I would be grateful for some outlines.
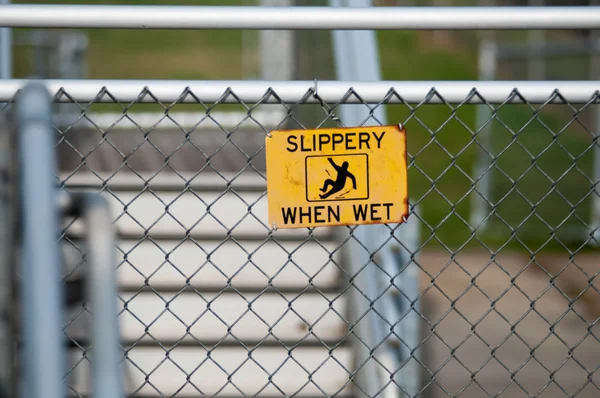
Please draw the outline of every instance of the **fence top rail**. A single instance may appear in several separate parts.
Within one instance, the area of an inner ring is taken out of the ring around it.
[[[414,104],[423,103],[439,104],[448,103],[456,104],[463,103],[477,104],[526,103],[534,104],[551,103],[563,103],[580,104],[598,100],[600,81],[378,81],[374,82],[356,81],[248,81],[241,80],[225,81],[143,80],[41,80],[54,96],[56,102],[103,103],[119,103],[123,105],[134,103],[159,103],[166,107],[174,103],[202,103],[208,106],[214,103],[233,104],[245,104],[249,109],[257,104],[290,104],[305,103],[318,104],[323,102],[331,105],[341,103],[353,104],[404,103]],[[0,102],[10,102],[29,80],[0,80]]]
[[[275,7],[173,6],[76,5],[13,5],[0,5],[0,27],[71,28],[165,29],[255,29],[288,30],[320,29],[335,30],[432,30],[436,29],[451,30],[517,30],[596,29],[600,28],[600,6],[579,7],[575,6],[551,7],[377,7],[370,8],[292,7]]]

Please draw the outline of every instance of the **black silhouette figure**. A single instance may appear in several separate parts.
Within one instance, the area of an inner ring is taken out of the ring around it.
[[[353,189],[357,190],[356,189],[356,180],[354,175],[348,171],[348,162],[344,161],[340,167],[334,162],[332,158],[328,158],[328,160],[337,172],[337,176],[335,180],[329,179],[325,181],[323,186],[319,191],[323,192],[327,191],[328,187],[331,186],[329,192],[319,195],[321,199],[325,199],[335,193],[339,192],[344,188],[347,178],[351,178],[353,185]]]

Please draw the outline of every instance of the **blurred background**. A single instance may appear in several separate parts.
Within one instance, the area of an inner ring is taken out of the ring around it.
[[[424,319],[425,363],[431,370],[441,367],[437,377],[443,388],[433,385],[427,391],[434,396],[456,394],[468,385],[464,396],[482,396],[481,388],[495,393],[506,388],[507,396],[561,396],[598,397],[596,369],[600,356],[596,322],[600,317],[600,298],[594,277],[600,272],[596,233],[600,220],[596,187],[600,162],[597,158],[598,105],[593,102],[584,106],[572,104],[488,106],[424,105],[413,109],[405,105],[386,105],[388,124],[404,123],[408,132],[410,202],[419,216],[419,265]],[[336,72],[331,31],[271,32],[267,31],[71,30],[13,29],[13,77],[53,79],[336,80]],[[156,104],[60,104],[56,122],[62,130],[58,145],[61,178],[67,179],[84,169],[106,176],[161,172],[169,152],[169,169],[178,173],[193,173],[209,164],[212,171],[235,173],[249,163],[260,172],[264,171],[264,130],[245,119],[246,106],[217,104],[212,110],[227,131],[245,120],[244,134],[228,136],[189,134],[167,122],[161,127],[166,105]],[[540,32],[376,31],[382,79],[391,81],[480,80],[600,80],[599,46],[594,32],[585,30]],[[373,0],[374,6],[585,6],[596,4],[591,0],[467,1],[451,0]],[[144,0],[144,5],[327,6],[325,0]],[[334,125],[317,105],[295,110],[298,123],[287,119],[286,128]],[[205,108],[194,105],[173,105],[168,112],[183,126],[193,126]],[[274,105],[255,111],[256,119],[266,126],[277,126],[286,116],[283,108]],[[474,176],[494,163],[484,190],[489,203],[481,203],[472,189]],[[141,4],[137,1],[15,1],[11,3],[70,4]],[[132,118],[112,127],[125,112]],[[481,384],[468,383],[475,373]],[[125,168],[122,153],[128,154]],[[482,155],[481,145],[490,152]],[[99,130],[108,131],[100,139]],[[474,323],[479,335],[473,336]],[[435,328],[435,336],[426,333]]]

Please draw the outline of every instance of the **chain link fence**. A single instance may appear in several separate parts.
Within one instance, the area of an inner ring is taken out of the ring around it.
[[[131,396],[270,396],[577,397],[598,397],[600,353],[597,322],[600,316],[599,260],[594,233],[599,225],[589,225],[590,205],[598,194],[592,161],[598,135],[587,126],[599,100],[597,92],[583,104],[571,104],[558,89],[541,104],[532,104],[517,86],[501,103],[492,105],[475,87],[460,103],[449,103],[434,87],[418,103],[408,103],[393,88],[376,103],[365,101],[351,88],[336,101],[324,100],[314,86],[292,102],[281,100],[276,90],[267,90],[260,101],[248,103],[233,89],[225,91],[219,100],[206,102],[191,89],[183,90],[179,99],[166,101],[150,89],[143,89],[135,102],[120,102],[109,86],[98,92],[95,101],[80,102],[65,89],[56,93],[55,101],[75,103],[78,111],[55,120],[59,170],[57,182],[61,189],[100,190],[112,205],[117,241],[121,332],[127,393]],[[267,224],[264,138],[271,130],[341,126],[336,110],[345,104],[369,113],[363,126],[380,124],[373,114],[378,107],[387,107],[388,121],[405,125],[408,137],[410,222],[418,225],[418,236],[398,235],[407,225],[384,225],[376,248],[361,241],[371,226],[272,231]],[[89,311],[85,303],[71,301],[64,331],[70,354],[66,378],[71,396],[88,396]],[[65,262],[64,278],[71,292],[82,288],[75,282],[85,261],[79,220],[70,220],[61,227]],[[484,200],[489,211],[480,225],[469,225],[470,204],[481,195],[473,170],[476,157],[482,153],[490,159],[485,173],[494,173],[496,184]],[[389,246],[408,261],[390,268],[381,252]],[[489,107],[490,118],[477,126],[475,107]],[[480,131],[494,125],[494,143],[480,142]],[[415,296],[399,282],[409,273],[415,278]],[[377,329],[379,338],[369,340],[362,334]],[[389,302],[399,304],[393,318],[387,310]],[[368,291],[358,281],[362,278],[376,287]],[[407,339],[408,330],[418,331],[418,339]]]

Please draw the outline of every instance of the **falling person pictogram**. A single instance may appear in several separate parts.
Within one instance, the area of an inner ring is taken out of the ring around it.
[[[340,167],[334,162],[332,158],[327,159],[337,172],[337,176],[335,180],[329,179],[325,180],[323,186],[320,191],[324,193],[319,195],[320,199],[325,199],[334,194],[341,191],[344,188],[347,178],[351,178],[353,185],[353,189],[356,190],[356,180],[354,175],[348,171],[348,162],[344,161]],[[331,189],[327,192],[325,191],[331,186]]]

